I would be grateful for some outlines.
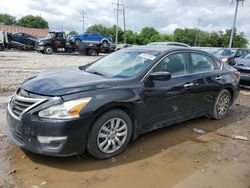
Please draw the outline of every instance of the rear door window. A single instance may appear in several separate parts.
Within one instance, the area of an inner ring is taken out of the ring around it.
[[[215,70],[214,62],[213,62],[212,58],[206,55],[198,53],[191,53],[191,57],[192,61],[191,60],[192,64],[191,62],[192,73],[196,73],[207,72]]]

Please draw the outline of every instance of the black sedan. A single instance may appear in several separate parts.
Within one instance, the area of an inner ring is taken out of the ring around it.
[[[250,89],[250,54],[248,55],[243,58],[237,58],[235,59],[235,63],[234,68],[235,68],[241,73],[240,82],[242,86],[247,88]]]
[[[202,51],[186,48],[154,45],[150,46],[140,46],[123,49],[98,60],[94,63],[79,67],[48,72],[29,79],[20,87],[9,101],[7,109],[7,118],[9,126],[9,134],[17,145],[35,153],[58,156],[67,156],[82,153],[86,151],[96,158],[101,159],[109,158],[123,152],[130,141],[142,134],[159,128],[201,116],[209,116],[215,119],[221,119],[225,117],[231,105],[238,95],[240,74],[236,69],[222,62],[210,54]]]
[[[234,63],[234,59],[237,58],[243,58],[247,55],[249,54],[249,49],[233,48],[224,48],[222,49],[221,49],[215,52],[214,55],[220,59],[224,62],[230,64],[228,65],[233,65]]]

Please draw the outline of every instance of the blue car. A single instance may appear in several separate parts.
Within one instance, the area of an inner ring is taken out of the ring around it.
[[[84,34],[78,35],[74,35],[69,38],[69,41],[75,42],[75,43],[79,44],[80,42],[91,43],[103,46],[104,47],[109,47],[112,42],[112,37],[108,36],[104,36],[100,34],[101,33],[94,31],[90,31],[92,32],[85,32]]]

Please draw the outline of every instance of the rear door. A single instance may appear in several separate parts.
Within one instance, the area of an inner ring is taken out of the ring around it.
[[[218,94],[221,88],[221,86],[220,82],[223,82],[223,75],[220,69],[221,65],[220,62],[215,62],[215,60],[211,57],[210,56],[203,53],[195,52],[191,52],[191,59],[190,64],[192,75],[192,79],[191,83],[195,86],[191,89],[193,100],[192,98],[193,104],[192,103],[193,115],[195,116],[208,114],[211,110]]]
[[[191,106],[192,104],[191,97],[192,93],[190,93],[192,77],[189,73],[190,73],[189,64],[189,54],[186,52],[179,52],[170,55],[161,60],[154,68],[151,72],[161,72],[163,71],[171,73],[172,77],[169,81],[158,81],[156,80],[152,81],[147,78],[144,82],[144,87],[141,95],[143,103],[143,107],[140,112],[145,126],[143,129],[150,130],[161,127],[167,124],[171,124],[188,118],[192,114],[192,110]]]

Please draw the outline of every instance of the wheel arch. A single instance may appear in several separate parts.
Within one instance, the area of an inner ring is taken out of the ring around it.
[[[231,98],[231,102],[233,102],[235,97],[235,93],[233,89],[230,87],[225,87],[224,89],[228,90],[230,94]]]
[[[99,117],[105,113],[112,110],[121,110],[128,114],[128,115],[130,118],[131,119],[133,128],[132,137],[131,139],[133,140],[139,135],[136,132],[137,125],[138,121],[135,113],[134,112],[132,105],[127,103],[122,103],[116,102],[118,103],[110,103],[103,106],[97,110],[96,109],[95,114],[97,114],[96,118],[93,120],[92,125],[97,121],[98,117]],[[91,129],[90,127],[89,131],[89,133]]]
[[[103,38],[101,41],[101,43],[105,41],[107,41],[109,44],[110,42],[107,38]]]

